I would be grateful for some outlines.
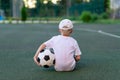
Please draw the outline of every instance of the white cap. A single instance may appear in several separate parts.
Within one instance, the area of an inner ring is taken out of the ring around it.
[[[71,20],[67,19],[63,19],[59,24],[59,29],[61,29],[65,30],[72,29],[73,28],[73,24]]]

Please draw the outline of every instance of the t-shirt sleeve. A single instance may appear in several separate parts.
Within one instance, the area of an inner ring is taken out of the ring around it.
[[[75,42],[75,46],[74,44],[75,48],[75,55],[81,55],[82,53],[76,40]]]
[[[53,44],[54,37],[52,37],[52,38],[45,42],[43,43],[45,44],[47,48],[51,48]]]

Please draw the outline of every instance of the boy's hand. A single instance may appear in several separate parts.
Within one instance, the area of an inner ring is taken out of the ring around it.
[[[40,46],[36,52],[33,58],[35,63],[39,66],[41,66],[39,61],[38,60],[38,56],[40,52],[44,49],[45,49],[46,45],[44,44],[40,45]]]
[[[33,58],[35,63],[39,66],[41,66],[39,62],[37,61],[37,57],[33,56],[35,57]]]
[[[76,55],[75,58],[75,59],[77,63],[80,59],[80,55]]]

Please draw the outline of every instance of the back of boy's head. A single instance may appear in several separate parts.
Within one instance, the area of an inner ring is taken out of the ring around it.
[[[73,28],[73,24],[71,20],[67,19],[63,19],[59,24],[59,29],[66,30],[72,29]]]

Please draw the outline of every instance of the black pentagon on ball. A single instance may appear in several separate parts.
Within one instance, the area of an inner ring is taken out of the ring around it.
[[[55,64],[55,58],[53,61],[53,64]]]
[[[44,52],[44,50],[43,48],[40,52],[40,53]]]
[[[37,60],[40,64],[40,58],[37,58]]]
[[[53,55],[54,53],[54,52],[53,48],[50,48],[50,51]]]
[[[49,68],[49,66],[47,65],[42,66],[45,68]]]
[[[44,57],[45,61],[51,60],[50,59],[49,55],[45,55]]]

